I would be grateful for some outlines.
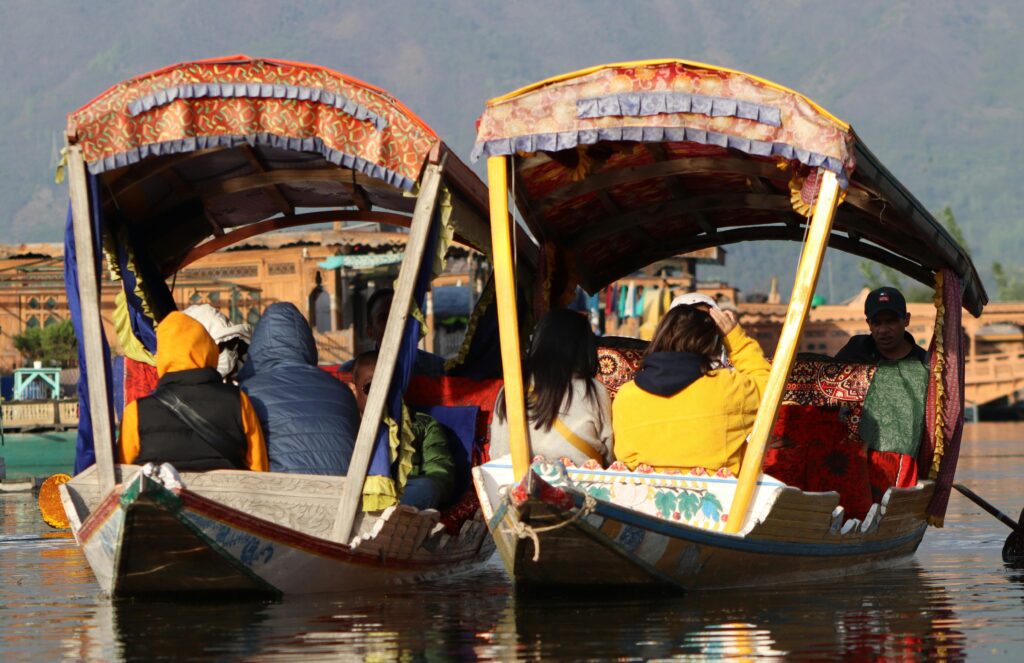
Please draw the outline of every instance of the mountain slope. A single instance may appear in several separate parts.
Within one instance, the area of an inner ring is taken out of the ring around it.
[[[119,80],[177,61],[235,53],[310,61],[329,66],[387,88],[422,116],[462,155],[470,154],[474,122],[486,99],[547,76],[603,62],[669,56],[712,62],[756,73],[804,92],[851,123],[881,160],[932,210],[953,207],[984,273],[993,259],[1015,266],[1024,251],[1024,225],[1016,195],[1016,166],[1024,151],[1020,130],[1024,116],[1024,42],[1018,38],[1024,23],[1024,3],[959,3],[948,0],[897,4],[875,1],[846,5],[785,0],[772,3],[707,2],[504,2],[461,0],[449,2],[202,2],[196,1],[139,3],[116,0],[86,5],[42,0],[9,0],[0,7],[0,51],[5,56],[4,94],[0,96],[0,203],[3,241],[55,240],[61,235],[66,193],[51,180],[66,114]],[[794,251],[739,246],[730,255],[744,258],[723,274],[747,290],[763,290],[772,272],[788,290]],[[834,262],[835,296],[852,293],[861,284],[852,260]]]

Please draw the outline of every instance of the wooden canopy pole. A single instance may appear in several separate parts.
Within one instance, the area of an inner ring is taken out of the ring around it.
[[[68,178],[72,210],[81,316],[82,341],[86,366],[86,376],[95,455],[101,497],[110,492],[115,484],[110,403],[108,402],[107,375],[104,364],[102,336],[103,332],[100,314],[100,292],[95,260],[96,256],[90,214],[90,204],[85,165],[80,146],[70,145],[67,150]]]
[[[732,534],[738,533],[744,525],[761,470],[767,443],[774,427],[786,380],[792,366],[799,340],[815,289],[823,256],[828,240],[838,197],[838,182],[834,173],[825,170],[806,241],[800,258],[790,302],[768,379],[747,445],[725,531]]]
[[[410,226],[410,233],[391,305],[368,399],[360,425],[338,507],[332,537],[337,542],[347,542],[351,537],[351,532],[361,503],[363,488],[396,363],[402,337],[409,314],[417,276],[423,259],[431,228],[433,214],[438,196],[443,168],[442,164],[429,164],[426,169]]]
[[[521,364],[516,295],[512,254],[510,224],[514,223],[508,212],[507,157],[497,156],[488,158],[488,177],[491,223],[491,238],[494,266],[494,278],[499,327],[500,346],[503,369],[505,406],[510,436],[510,448],[515,479],[520,480],[525,476],[530,464],[531,454],[524,400],[524,389]]]

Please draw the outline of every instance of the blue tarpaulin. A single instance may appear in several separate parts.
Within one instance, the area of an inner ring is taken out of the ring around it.
[[[469,316],[472,310],[472,289],[464,286],[439,286],[432,289],[433,315],[437,318],[446,318],[456,316]]]
[[[385,414],[396,422],[402,422],[402,400],[410,382],[420,339],[420,322],[411,314],[407,319],[385,405]],[[425,298],[433,277],[433,260],[442,210],[442,206],[438,205],[435,209],[423,258],[417,274],[412,301],[422,312],[425,302]],[[393,477],[388,428],[382,423],[379,429],[367,475]]]
[[[76,474],[95,463],[94,443],[90,411],[90,403],[87,385],[87,365],[83,341],[78,344],[80,375],[78,385],[79,409],[79,420],[77,434],[75,466],[74,470]],[[79,290],[77,270],[77,253],[74,236],[72,211],[69,203],[66,223],[64,255],[64,273],[69,309],[76,338],[83,339],[82,324],[82,311]],[[94,247],[100,247],[99,225],[100,205],[97,182],[95,176],[88,176],[91,212],[90,217]],[[111,401],[111,372],[109,347],[101,326],[104,369],[106,373],[107,396],[106,402],[109,409]],[[97,279],[101,273],[100,251],[96,250],[91,258],[95,261]]]

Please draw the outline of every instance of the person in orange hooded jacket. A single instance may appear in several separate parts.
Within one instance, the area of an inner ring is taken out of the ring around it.
[[[268,471],[268,460],[265,441],[258,419],[248,398],[237,386],[223,383],[217,370],[218,348],[202,325],[185,314],[175,311],[167,315],[157,327],[157,372],[160,380],[153,394],[133,401],[124,409],[117,452],[120,463],[169,463],[180,471],[201,471],[217,469],[247,469],[255,471]],[[216,439],[209,441],[156,398],[157,394],[179,399],[186,404],[217,433]]]

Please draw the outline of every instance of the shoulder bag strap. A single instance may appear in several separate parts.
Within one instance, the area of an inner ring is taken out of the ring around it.
[[[558,432],[561,436],[575,448],[597,462],[604,464],[604,460],[599,452],[582,438],[571,430],[560,418],[556,417],[552,423],[552,428]]]
[[[224,448],[223,443],[227,441],[238,443],[238,437],[234,438],[224,431],[217,428],[184,401],[176,394],[168,390],[158,390],[150,395],[167,408],[170,412],[195,433],[206,444],[220,456],[230,460],[235,454],[233,449]]]

